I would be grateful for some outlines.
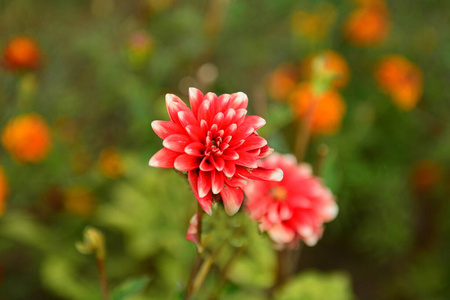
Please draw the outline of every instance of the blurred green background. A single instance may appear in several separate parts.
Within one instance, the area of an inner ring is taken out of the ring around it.
[[[0,127],[4,127],[10,119],[25,113],[36,112],[46,120],[51,130],[52,147],[45,159],[35,164],[17,163],[4,148],[0,148],[0,162],[9,184],[5,213],[0,218],[0,299],[100,299],[94,258],[77,253],[74,243],[82,238],[84,226],[92,225],[104,231],[108,252],[106,267],[111,286],[116,286],[127,279],[148,275],[152,281],[142,294],[132,299],[177,299],[186,281],[196,252],[195,245],[185,240],[187,225],[196,208],[196,202],[185,181],[172,171],[148,167],[148,159],[163,146],[150,127],[151,120],[168,120],[164,99],[165,93],[175,93],[187,102],[188,87],[193,86],[219,94],[243,91],[250,97],[249,112],[264,116],[268,124],[259,131],[279,153],[292,153],[294,119],[288,105],[272,100],[268,93],[268,78],[282,63],[298,63],[313,52],[330,49],[339,53],[347,60],[350,70],[350,83],[342,92],[347,108],[340,131],[330,136],[313,136],[306,160],[313,164],[319,145],[326,144],[329,149],[321,176],[337,197],[340,210],[337,219],[327,225],[323,239],[314,247],[303,247],[298,269],[300,273],[278,299],[448,299],[450,292],[450,177],[450,99],[444,88],[450,79],[450,1],[440,0],[386,2],[392,24],[385,40],[378,45],[363,47],[354,46],[345,39],[342,27],[350,13],[360,4],[351,1],[237,0],[187,1],[167,0],[70,0],[60,1],[2,0],[0,4],[0,47],[4,48],[13,37],[25,35],[35,39],[42,57],[41,66],[36,70],[25,71],[0,70]],[[248,220],[241,220],[248,230],[242,242],[249,246],[231,273],[221,299],[262,299],[261,290],[271,285],[274,256],[269,243]],[[416,64],[424,74],[424,92],[417,106],[410,111],[402,111],[377,86],[373,73],[379,58],[392,54],[400,54]],[[298,32],[291,24],[296,11],[319,12],[322,6],[331,9],[333,17],[325,22],[325,33],[315,32],[313,24],[307,27],[312,33]],[[198,299],[204,299],[218,283],[210,278]],[[101,169],[105,149],[114,149],[114,160]]]

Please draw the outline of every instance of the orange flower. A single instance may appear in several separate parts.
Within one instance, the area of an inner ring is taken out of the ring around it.
[[[4,214],[6,205],[6,197],[8,193],[9,189],[7,179],[4,173],[2,168],[0,166],[0,216],[2,216]]]
[[[301,64],[301,74],[304,79],[311,79],[312,73],[312,63],[315,57],[322,55],[325,60],[325,72],[331,75],[335,76],[332,82],[333,87],[338,88],[342,88],[347,85],[350,75],[350,71],[347,63],[344,57],[340,54],[332,50],[325,50],[325,51],[311,55],[304,60]]]
[[[109,147],[102,150],[98,163],[101,173],[105,176],[112,179],[116,179],[122,175],[124,170],[122,158],[120,154],[115,147]]]
[[[313,41],[320,41],[328,34],[330,26],[332,25],[336,18],[336,10],[333,4],[329,3],[323,3],[314,11],[299,11],[295,12],[292,16],[291,23],[292,31],[297,34],[305,37]]]
[[[275,100],[280,101],[286,101],[289,94],[295,87],[298,77],[298,71],[296,66],[288,64],[286,64],[278,67],[271,75],[269,79],[268,87],[269,91],[269,95]]]
[[[24,36],[19,36],[12,39],[6,46],[3,53],[3,63],[5,67],[9,69],[14,71],[19,70],[31,70],[39,68],[42,62],[41,54],[39,49],[35,41],[31,38]]]
[[[311,109],[314,109],[311,126],[311,132],[317,134],[325,134],[327,135],[335,133],[339,128],[346,109],[345,103],[340,94],[333,90],[327,91],[319,95],[314,95],[312,87],[310,83],[300,83],[291,95],[290,100],[295,114],[299,117],[304,117],[307,112]]]
[[[2,143],[5,148],[16,161],[27,163],[36,163],[44,159],[50,150],[51,145],[49,127],[43,118],[39,114],[31,113],[16,117],[8,122],[2,132]]]
[[[371,0],[367,1],[360,1],[360,6],[351,13],[344,24],[344,33],[349,42],[358,46],[370,46],[379,44],[385,40],[390,30],[391,24],[388,8],[383,1],[374,1]]]
[[[379,85],[388,95],[390,95],[396,105],[401,109],[407,111],[415,107],[423,92],[423,74],[419,67],[400,55],[391,55],[383,58],[380,62],[376,70],[375,75]]]
[[[89,216],[94,212],[95,208],[96,199],[94,195],[86,188],[82,186],[75,186],[69,188],[64,191],[64,205],[67,211],[77,215],[84,216]]]

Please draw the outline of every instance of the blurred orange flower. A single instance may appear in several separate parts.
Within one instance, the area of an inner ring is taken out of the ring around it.
[[[312,68],[313,68],[312,64],[315,57],[322,55],[324,58],[325,63],[324,65],[326,74],[336,76],[332,81],[332,86],[335,88],[342,88],[347,85],[350,75],[350,70],[346,61],[344,57],[340,54],[335,51],[331,50],[326,50],[319,53],[316,53],[305,58],[301,65],[301,74],[303,78],[308,80],[312,78],[311,77],[313,72]]]
[[[96,204],[96,199],[92,192],[86,188],[82,186],[76,186],[65,189],[64,194],[64,205],[67,211],[77,215],[84,216],[90,216],[94,212]]]
[[[13,158],[19,162],[30,163],[36,163],[44,159],[47,155],[51,146],[49,127],[43,118],[39,115],[34,113],[22,115],[9,121],[4,128],[2,134],[2,143],[4,147],[10,154]]]
[[[390,30],[391,22],[389,11],[384,1],[378,0],[366,0],[362,1],[357,1],[359,5],[349,16],[344,24],[344,33],[349,42],[358,46],[373,46],[382,43],[386,38]]]
[[[2,167],[0,167],[0,216],[2,216],[4,214],[6,206],[6,197],[9,191],[9,187],[8,184],[7,179],[3,171]]]
[[[270,75],[268,85],[269,94],[274,100],[281,101],[286,101],[289,94],[295,87],[298,79],[299,74],[298,70],[296,66],[291,64],[285,64],[280,66]]]
[[[299,117],[304,117],[310,109],[314,109],[311,126],[311,132],[317,134],[324,134],[328,135],[333,134],[339,129],[346,109],[345,102],[338,92],[331,90],[326,91],[319,95],[314,95],[312,87],[310,83],[300,83],[290,96],[290,100],[294,113]]]
[[[320,41],[328,34],[330,26],[332,25],[336,18],[336,9],[333,4],[326,2],[320,5],[313,11],[307,11],[301,10],[293,13],[292,17],[291,22],[292,31],[297,34],[305,37],[313,41]]]
[[[443,171],[441,166],[437,162],[430,160],[423,160],[418,162],[413,166],[411,176],[412,183],[415,189],[421,192],[428,191],[437,185],[443,176]]]
[[[423,92],[423,74],[419,67],[405,58],[399,55],[391,55],[383,58],[379,63],[376,69],[375,76],[379,85],[386,93],[390,95],[394,102],[400,109],[408,111],[415,107]]]
[[[3,65],[7,68],[14,71],[31,70],[39,68],[42,62],[41,54],[39,49],[36,43],[32,38],[24,36],[17,36],[8,42],[3,52]]]
[[[124,170],[122,158],[120,154],[116,148],[112,147],[108,147],[103,149],[100,155],[98,163],[99,168],[102,174],[107,177],[112,179],[116,179],[122,175]]]

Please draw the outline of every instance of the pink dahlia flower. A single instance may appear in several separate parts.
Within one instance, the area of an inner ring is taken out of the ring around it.
[[[261,231],[267,231],[272,240],[277,244],[281,246],[295,247],[300,239],[310,246],[314,246],[322,235],[324,222],[329,222],[336,217],[338,209],[333,196],[329,189],[322,185],[319,178],[313,176],[310,166],[306,164],[297,164],[296,159],[290,155],[282,155],[275,153],[268,158],[260,162],[261,166],[268,168],[280,168],[284,173],[284,179],[279,182],[251,182],[245,188],[245,193],[247,197],[246,206],[251,217],[259,222]]]
[[[242,187],[247,183],[247,179],[274,181],[280,181],[283,175],[281,170],[258,167],[257,159],[264,158],[272,153],[273,149],[269,148],[266,140],[255,132],[265,124],[265,120],[258,116],[246,116],[248,99],[244,93],[225,94],[218,96],[213,93],[202,94],[198,89],[189,88],[190,109],[178,96],[166,94],[166,105],[171,121],[152,121],[152,127],[156,134],[163,139],[164,148],[157,152],[150,160],[150,166],[162,168],[173,168],[182,172],[188,172],[188,179],[192,189],[199,203],[206,212],[210,215],[213,201],[221,198],[227,213],[233,216],[239,209],[243,200]]]

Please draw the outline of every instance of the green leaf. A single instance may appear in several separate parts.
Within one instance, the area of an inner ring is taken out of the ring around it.
[[[346,300],[355,299],[352,291],[350,278],[347,274],[339,272],[330,274],[311,271],[310,272],[306,272],[290,280],[276,295],[276,300],[320,300],[324,299],[331,300]]]
[[[148,276],[144,276],[136,279],[132,279],[128,280],[115,289],[113,293],[112,294],[111,300],[123,300],[127,299],[132,296],[134,296],[142,292],[147,285],[150,281],[150,279]]]

